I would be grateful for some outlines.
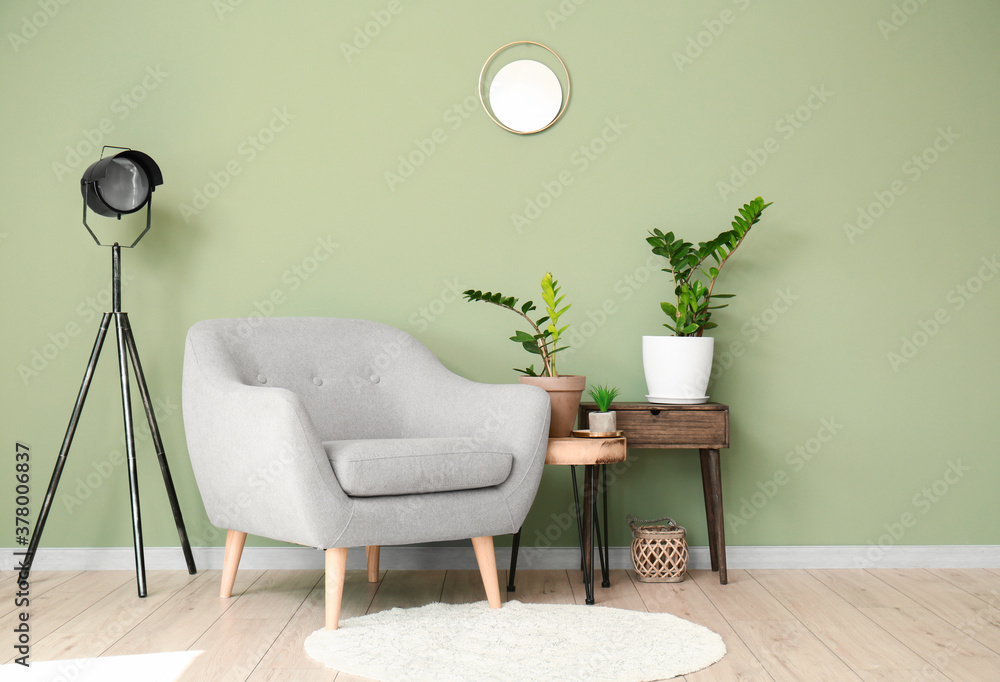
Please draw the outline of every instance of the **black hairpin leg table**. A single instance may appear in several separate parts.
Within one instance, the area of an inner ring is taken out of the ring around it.
[[[610,587],[609,567],[606,473],[604,469],[606,464],[624,461],[626,457],[626,438],[573,438],[549,438],[545,464],[570,466],[576,515],[581,551],[581,559],[587,604],[595,604],[593,555],[595,535],[602,572],[602,587]],[[519,529],[513,540],[507,590],[512,593],[515,589],[514,580],[521,532]],[[583,504],[581,509],[576,472],[576,466],[584,466]],[[603,496],[603,536],[597,508],[598,492]],[[599,473],[602,479],[599,491],[598,486]]]

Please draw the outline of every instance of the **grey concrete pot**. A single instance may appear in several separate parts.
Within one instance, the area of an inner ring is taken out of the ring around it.
[[[606,412],[588,412],[589,428],[590,431],[604,433],[617,431],[616,420],[616,412],[612,411]]]

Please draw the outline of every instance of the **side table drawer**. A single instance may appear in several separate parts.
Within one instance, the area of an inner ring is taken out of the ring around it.
[[[721,449],[729,447],[728,410],[685,410],[661,409],[654,406],[642,409],[617,411],[617,424],[631,448],[657,448],[681,447]]]

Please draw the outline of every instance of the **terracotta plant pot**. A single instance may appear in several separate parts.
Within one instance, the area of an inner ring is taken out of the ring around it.
[[[582,375],[564,375],[556,377],[537,377],[523,376],[519,378],[519,383],[539,386],[548,392],[551,404],[551,416],[549,438],[571,437],[575,423],[583,391],[586,385],[586,377]]]

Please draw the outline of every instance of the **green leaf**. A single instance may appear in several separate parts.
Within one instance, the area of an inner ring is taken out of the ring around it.
[[[532,335],[522,331],[517,331],[515,335],[509,338],[510,340],[521,343],[534,343],[536,338]]]

